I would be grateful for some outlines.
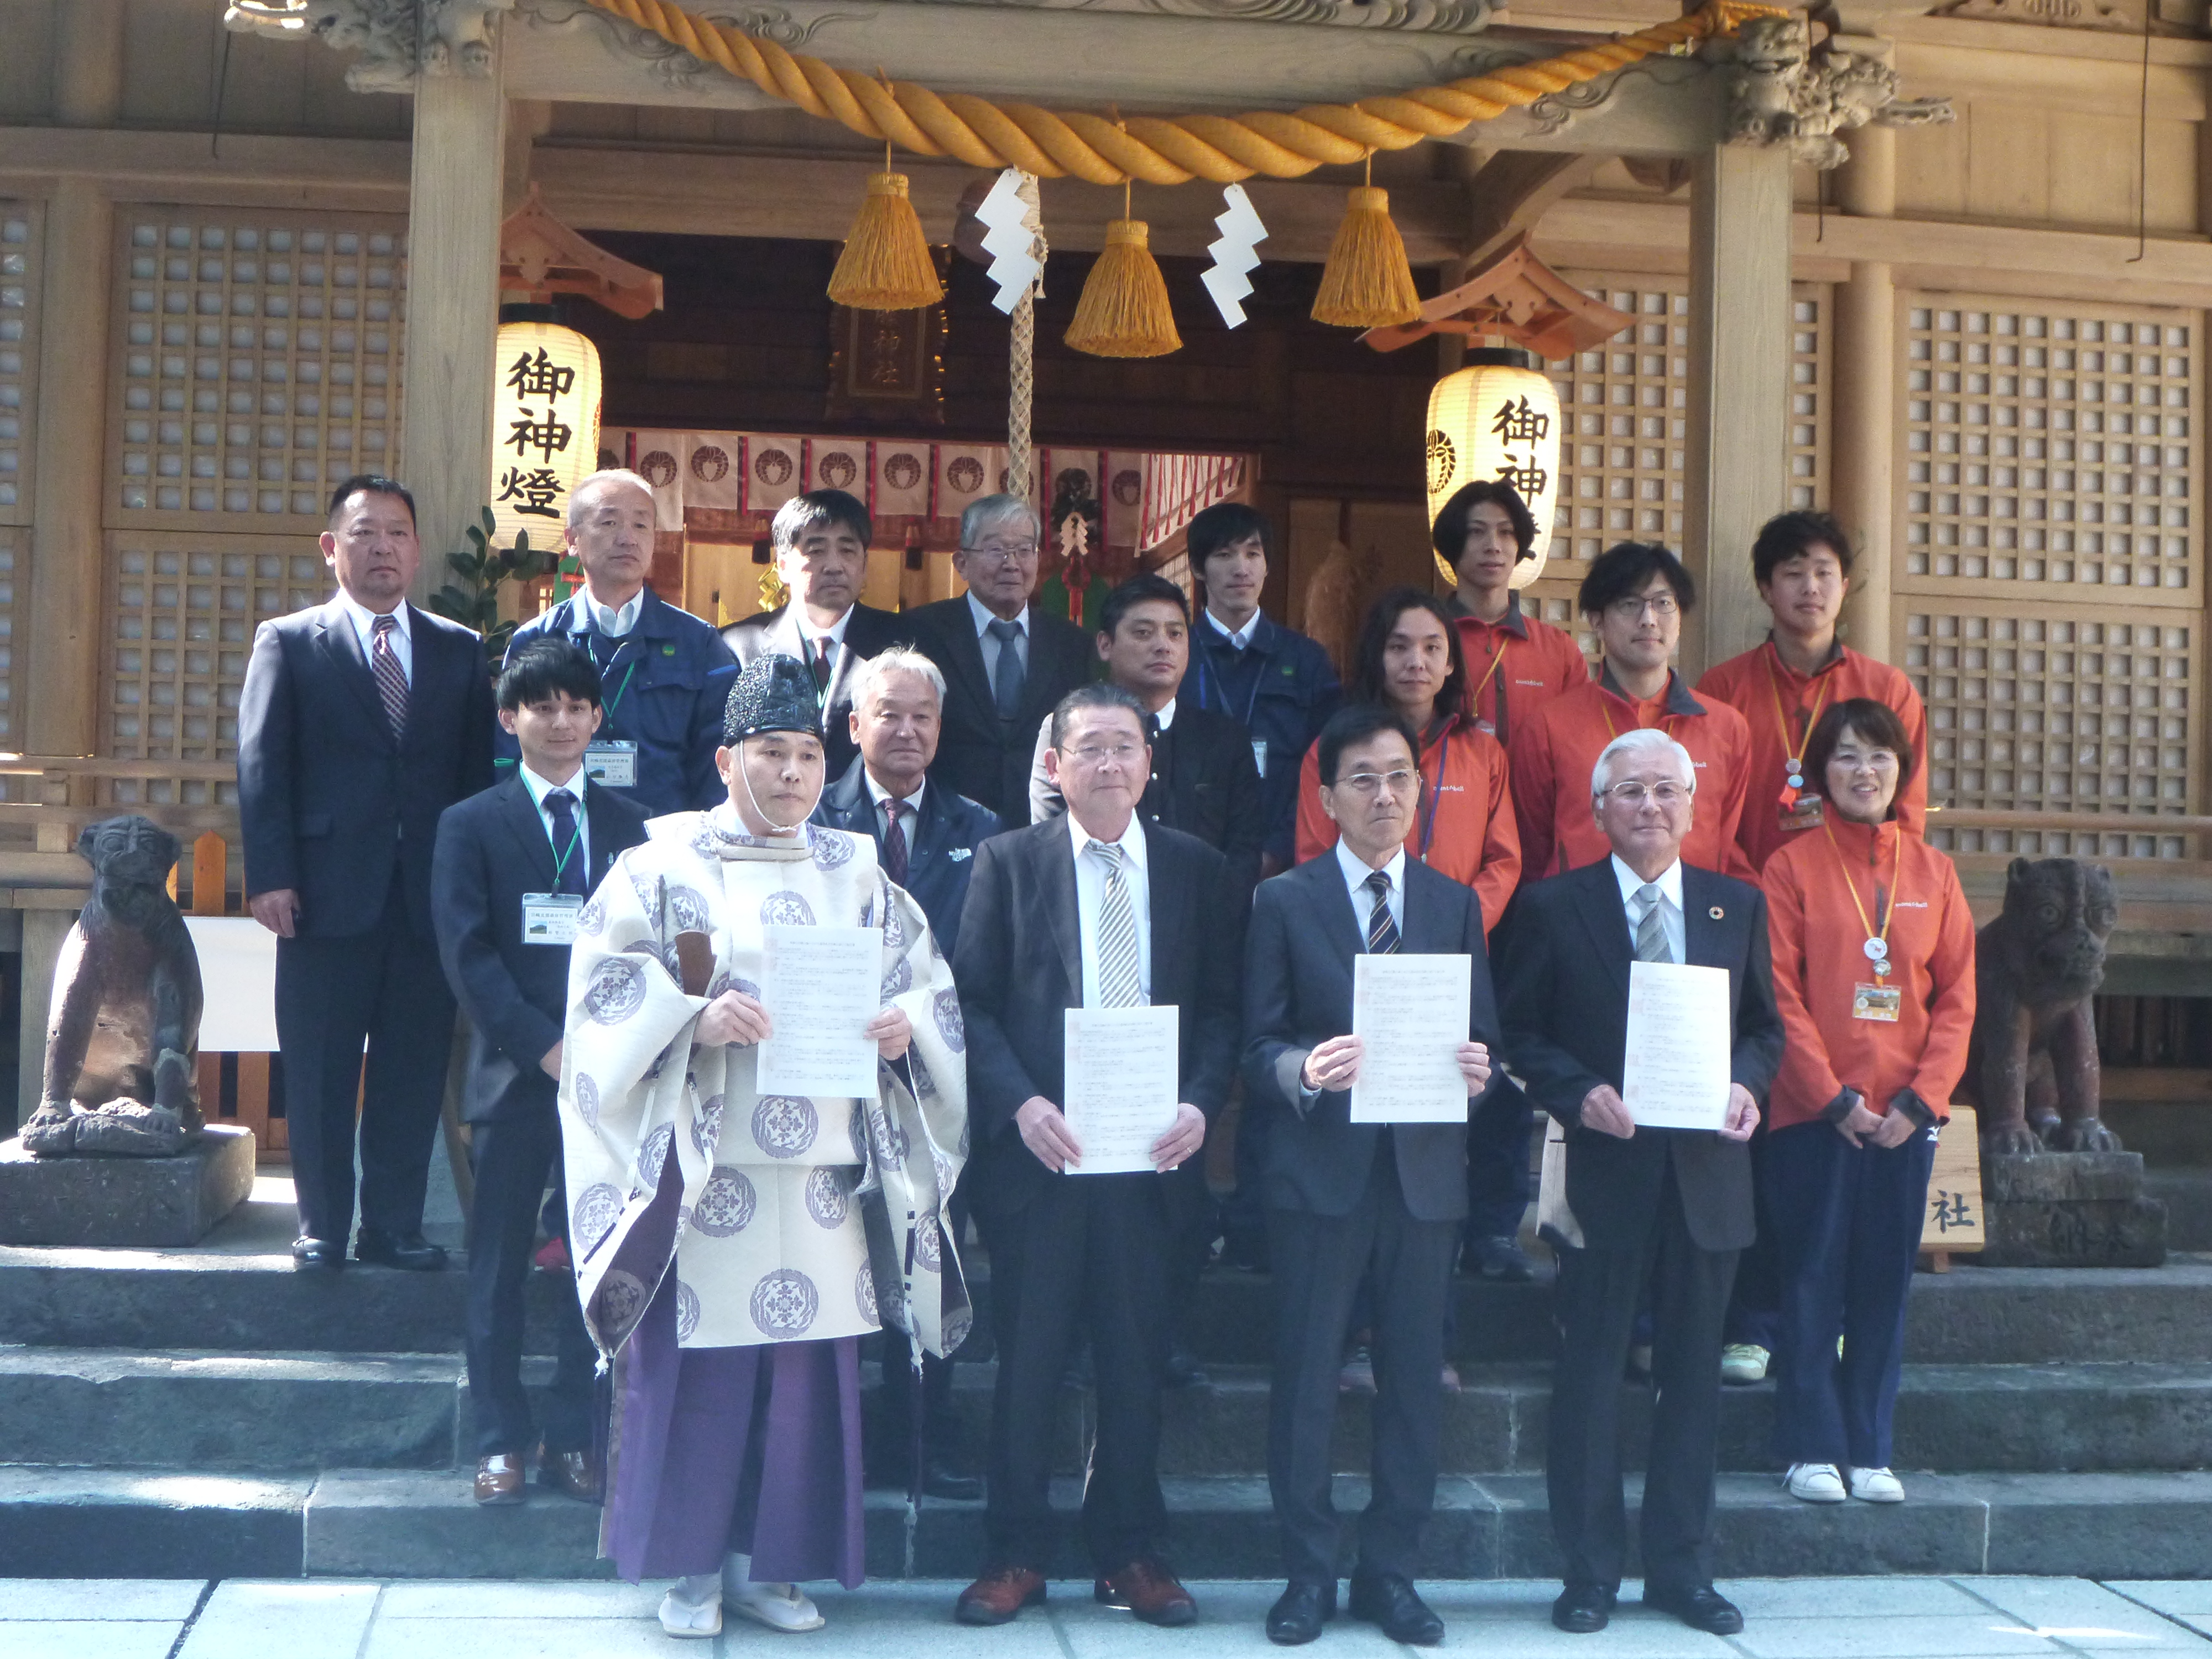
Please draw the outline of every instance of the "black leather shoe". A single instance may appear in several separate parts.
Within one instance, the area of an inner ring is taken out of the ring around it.
[[[1595,1633],[1606,1628],[1617,1596],[1613,1590],[1595,1584],[1568,1584],[1553,1603],[1551,1616],[1554,1627],[1568,1633],[1581,1634]]]
[[[1351,1616],[1376,1624],[1389,1639],[1411,1645],[1437,1645],[1442,1642],[1445,1630],[1442,1620],[1419,1596],[1411,1580],[1396,1573],[1355,1574],[1351,1579],[1348,1608]]]
[[[926,1459],[921,1489],[927,1496],[946,1500],[965,1502],[981,1501],[984,1495],[984,1483],[980,1476],[961,1471],[940,1457],[930,1456]]]
[[[363,1264],[385,1266],[409,1271],[434,1272],[443,1270],[447,1261],[444,1248],[427,1243],[419,1232],[395,1239],[362,1227],[357,1234],[355,1247],[355,1261]]]
[[[343,1243],[324,1240],[304,1235],[295,1240],[291,1247],[291,1254],[296,1267],[335,1270],[343,1267],[345,1259]]]
[[[1645,1606],[1673,1614],[1693,1629],[1716,1635],[1731,1635],[1741,1632],[1745,1625],[1741,1611],[1709,1584],[1669,1587],[1647,1584],[1643,1599]]]
[[[1302,1645],[1317,1639],[1323,1625],[1334,1617],[1336,1607],[1336,1586],[1334,1582],[1292,1580],[1268,1612],[1264,1624],[1268,1640],[1279,1645]]]

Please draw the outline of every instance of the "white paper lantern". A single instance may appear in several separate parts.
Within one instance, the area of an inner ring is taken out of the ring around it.
[[[1516,349],[1484,348],[1468,351],[1466,366],[1437,383],[1430,397],[1426,440],[1426,495],[1431,524],[1452,494],[1477,480],[1502,479],[1517,489],[1535,520],[1535,543],[1513,570],[1511,586],[1522,589],[1536,580],[1547,556],[1558,496],[1561,423],[1558,392],[1533,354]],[[1457,580],[1448,560],[1437,556],[1446,582]]]
[[[518,535],[527,531],[533,549],[558,548],[568,501],[574,487],[598,468],[602,374],[599,353],[586,336],[550,320],[502,321],[497,334],[493,473],[489,495],[500,547],[514,546]]]

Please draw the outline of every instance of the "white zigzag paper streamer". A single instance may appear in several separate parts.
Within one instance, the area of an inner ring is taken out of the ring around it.
[[[1023,175],[1018,168],[1006,168],[974,215],[988,229],[981,245],[994,256],[987,274],[1000,288],[993,303],[1003,313],[1010,315],[1036,281],[1043,267],[1035,256],[1036,230],[1025,222],[1029,209],[1018,192]]]
[[[1206,249],[1216,263],[1203,273],[1200,280],[1215,302],[1227,326],[1232,330],[1248,320],[1239,301],[1255,290],[1247,273],[1261,263],[1254,246],[1268,234],[1241,185],[1231,184],[1224,191],[1227,210],[1214,221],[1222,235]]]

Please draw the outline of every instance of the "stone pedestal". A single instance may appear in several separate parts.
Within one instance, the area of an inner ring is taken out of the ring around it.
[[[2166,1219],[2164,1204],[2144,1195],[2142,1157],[2139,1153],[2119,1152],[1985,1156],[1981,1165],[1988,1240],[1978,1259],[1985,1265],[2027,1267],[2158,1267],[2166,1261]]]
[[[0,1245],[174,1247],[194,1244],[250,1194],[257,1162],[251,1130],[210,1126],[174,1157],[149,1158],[88,1156],[36,1159],[24,1151],[19,1138],[0,1143]]]

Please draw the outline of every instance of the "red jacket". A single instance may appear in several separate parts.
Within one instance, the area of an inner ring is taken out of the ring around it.
[[[1632,703],[1619,691],[1607,669],[1598,679],[1557,696],[1516,725],[1510,751],[1512,793],[1519,826],[1523,868],[1533,880],[1607,859],[1612,849],[1593,814],[1589,784],[1597,758],[1613,738],[1640,726],[1662,728],[1689,751],[1698,773],[1691,827],[1680,852],[1684,862],[1741,878],[1757,880],[1736,842],[1751,738],[1742,716],[1723,702],[1701,702],[1672,670],[1664,695],[1646,703]]]
[[[1954,867],[1948,857],[1893,822],[1876,827],[1850,822],[1830,811],[1825,827],[1796,836],[1768,862],[1761,882],[1768,899],[1775,997],[1788,1039],[1769,1102],[1770,1126],[1777,1130],[1820,1118],[1847,1085],[1862,1095],[1870,1110],[1885,1115],[1901,1091],[1910,1088],[1937,1120],[1947,1119],[1950,1097],[1964,1073],[1976,1006],[1974,925]],[[1889,975],[1885,983],[1902,991],[1899,1018],[1893,1024],[1854,1017],[1854,988],[1877,982],[1864,947],[1869,922],[1879,930],[1887,914]]]
[[[1589,682],[1588,664],[1571,635],[1522,612],[1519,592],[1510,593],[1505,615],[1498,623],[1486,623],[1466,612],[1455,597],[1449,601],[1460,637],[1470,689],[1469,708],[1478,721],[1504,745],[1510,745],[1513,727],[1555,696]]]
[[[1475,890],[1487,933],[1496,927],[1518,882],[1522,861],[1504,751],[1488,734],[1454,716],[1421,756],[1424,794],[1405,848],[1407,855]],[[1299,786],[1297,856],[1301,864],[1330,849],[1338,839],[1337,825],[1321,807],[1317,742],[1304,757]]]
[[[1802,815],[1789,830],[1783,829],[1780,798],[1786,786],[1786,759],[1801,758],[1818,714],[1837,702],[1862,697],[1881,702],[1899,714],[1917,756],[1913,775],[1896,798],[1897,819],[1915,834],[1924,834],[1928,766],[1926,718],[1920,697],[1903,672],[1838,643],[1828,661],[1807,677],[1784,665],[1771,641],[1711,668],[1697,684],[1698,695],[1728,703],[1745,717],[1751,732],[1751,760],[1737,839],[1753,870],[1762,870],[1780,847],[1802,838],[1813,823]],[[1826,781],[1808,779],[1807,788],[1816,793]],[[1785,722],[1791,746],[1783,744]]]

